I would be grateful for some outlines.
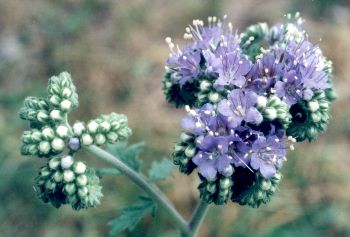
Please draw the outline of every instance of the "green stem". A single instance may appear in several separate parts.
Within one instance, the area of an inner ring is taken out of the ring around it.
[[[196,237],[198,233],[200,227],[207,213],[209,208],[209,204],[205,201],[201,199],[198,204],[193,214],[189,223],[190,233],[188,236],[189,237]]]
[[[178,228],[185,234],[190,233],[189,227],[187,223],[170,202],[166,196],[161,192],[157,186],[147,181],[147,178],[143,175],[135,171],[128,166],[118,158],[109,153],[102,149],[94,145],[90,145],[92,146],[85,147],[87,150],[95,155],[99,158],[111,164],[115,167],[122,173],[125,175],[148,194],[155,201],[166,210],[169,215],[169,217]]]

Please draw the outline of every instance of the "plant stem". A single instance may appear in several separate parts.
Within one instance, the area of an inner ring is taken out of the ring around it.
[[[119,171],[125,175],[148,194],[150,197],[166,210],[169,215],[169,217],[173,222],[182,232],[186,234],[190,233],[189,225],[187,223],[184,219],[178,212],[159,188],[155,185],[149,182],[145,176],[135,171],[128,166],[118,158],[109,153],[102,149],[94,145],[90,145],[92,146],[85,147],[87,150],[95,155],[99,158],[111,164],[116,167]]]
[[[196,237],[198,233],[200,227],[207,213],[209,208],[209,204],[207,204],[207,202],[201,199],[200,200],[193,214],[189,223],[190,233],[188,236],[189,237]]]

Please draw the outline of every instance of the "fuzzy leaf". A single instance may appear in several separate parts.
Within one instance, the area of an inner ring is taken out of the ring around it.
[[[147,197],[140,197],[140,201],[137,203],[133,205],[124,208],[120,210],[120,216],[115,219],[111,220],[108,224],[109,225],[111,229],[110,228],[109,236],[116,236],[123,231],[127,229],[130,231],[132,231],[140,221],[146,214],[150,214],[154,215],[155,212],[157,207],[153,200]]]
[[[144,148],[144,143],[138,143],[130,145],[128,145],[125,143],[118,143],[118,144],[111,146],[108,147],[108,151],[119,158],[124,162],[130,167],[139,173],[141,168],[142,162],[139,158],[139,155],[142,150],[143,146]]]
[[[167,177],[172,175],[173,168],[174,168],[173,164],[169,159],[165,158],[163,158],[160,162],[156,161],[152,162],[152,164],[149,170],[148,171],[148,175],[151,180],[161,180],[166,178]]]

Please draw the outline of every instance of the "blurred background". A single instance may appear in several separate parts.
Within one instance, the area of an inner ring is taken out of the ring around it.
[[[289,153],[288,161],[283,168],[284,178],[279,190],[269,204],[257,209],[230,204],[223,207],[212,207],[200,232],[200,236],[265,237],[277,237],[350,236],[350,59],[350,2],[346,0],[263,0],[228,1],[222,0],[182,0],[172,1],[150,0],[30,0],[0,0],[0,236],[9,237],[47,236],[86,237],[106,236],[108,232],[107,222],[118,215],[118,208],[134,202],[140,193],[138,188],[121,176],[103,178],[104,194],[103,203],[97,208],[76,212],[67,207],[56,209],[39,201],[33,191],[33,179],[42,163],[39,159],[20,157],[19,150],[21,132],[28,127],[18,117],[17,112],[26,95],[44,95],[48,77],[65,70],[72,74],[80,96],[80,108],[72,113],[70,120],[94,118],[101,113],[117,112],[127,114],[134,133],[130,142],[146,141],[146,145],[141,156],[146,168],[153,159],[159,159],[170,154],[173,142],[178,138],[180,131],[179,120],[185,113],[166,104],[161,89],[161,81],[168,50],[164,37],[170,36],[181,45],[184,28],[195,18],[205,19],[210,15],[222,16],[227,13],[235,28],[241,31],[250,24],[260,21],[271,23],[282,21],[284,13],[300,11],[306,21],[305,26],[313,42],[318,42],[325,55],[333,60],[335,68],[335,84],[339,97],[333,108],[333,118],[326,134],[321,135],[317,142],[298,144],[295,151]],[[198,198],[197,186],[199,182],[195,176],[187,177],[175,170],[173,177],[159,183],[180,212],[189,217]],[[178,232],[174,230],[165,213],[160,209],[156,218],[146,217],[131,234],[126,232],[120,236],[140,236],[147,237],[178,236]],[[91,159],[86,154],[80,153],[81,159]],[[95,166],[104,167],[99,161]]]

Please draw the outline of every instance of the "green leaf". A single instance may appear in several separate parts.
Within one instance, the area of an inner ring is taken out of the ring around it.
[[[144,148],[144,144],[142,141],[141,143],[131,144],[133,145],[128,145],[125,143],[119,143],[115,145],[107,147],[108,152],[116,156],[133,169],[138,172],[140,172],[142,162],[139,158],[139,154],[141,153],[143,146]]]
[[[153,200],[147,197],[140,197],[140,201],[137,203],[133,205],[124,208],[120,210],[120,216],[117,218],[112,220],[107,224],[109,225],[111,229],[110,228],[109,236],[116,236],[123,231],[127,229],[131,232],[146,214],[150,214],[153,216],[155,212],[157,207]]]
[[[148,175],[151,180],[160,180],[164,179],[169,176],[171,176],[173,171],[174,167],[173,163],[168,159],[167,158],[163,158],[160,162],[154,161],[148,171]]]

